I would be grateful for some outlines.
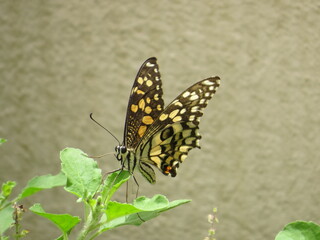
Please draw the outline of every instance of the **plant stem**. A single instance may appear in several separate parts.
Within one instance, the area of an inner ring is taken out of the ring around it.
[[[63,234],[63,238],[64,240],[68,240],[68,234],[64,233]]]
[[[90,213],[86,214],[85,222],[81,232],[80,233],[78,238],[76,239],[79,240],[85,240],[88,235],[92,230],[96,228],[97,223],[100,219],[99,208],[96,206],[92,208],[85,208],[90,211],[88,212]],[[91,237],[90,239],[92,239]]]

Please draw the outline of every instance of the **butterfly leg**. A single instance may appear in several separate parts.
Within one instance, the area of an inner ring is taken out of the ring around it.
[[[137,186],[136,197],[137,199],[139,192],[139,187],[140,187],[137,180],[133,174],[132,176]]]
[[[137,199],[139,190],[139,185],[137,180],[134,175],[132,175],[135,182],[137,186],[136,197]],[[137,214],[138,218],[143,222],[145,222],[145,220],[143,220],[139,214],[138,212]]]
[[[133,174],[132,175],[132,176],[136,185],[137,185],[136,198],[138,197],[139,189],[139,185],[137,180]],[[126,185],[126,201],[128,204],[128,197],[129,193],[127,192],[129,192],[128,188],[129,190],[129,185],[127,180]]]

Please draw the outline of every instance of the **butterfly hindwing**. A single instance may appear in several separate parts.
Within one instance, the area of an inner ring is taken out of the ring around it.
[[[162,97],[163,94],[162,89],[162,84],[158,67],[157,59],[153,57],[145,61],[141,67],[137,75],[132,88],[129,99],[125,124],[124,139],[124,145],[130,149],[134,149],[138,144],[140,140],[144,135],[147,130],[153,123],[158,117],[163,110],[164,104]]]
[[[206,107],[208,102],[214,94],[220,83],[219,77],[212,77],[203,80],[193,85],[179,95],[175,100],[171,102],[148,129],[143,136],[136,152],[140,155],[140,165],[143,164],[139,168],[142,174],[146,177],[149,182],[155,182],[155,174],[150,166],[146,167],[147,164],[151,164],[157,166],[162,173],[166,175],[170,174],[172,177],[176,176],[176,168],[186,159],[188,152],[192,149],[197,147],[200,148],[199,141],[201,137],[198,131],[200,118],[203,114],[202,110]]]

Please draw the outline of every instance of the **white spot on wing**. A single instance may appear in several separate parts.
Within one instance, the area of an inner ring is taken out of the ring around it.
[[[191,94],[189,93],[191,92],[188,91],[184,92],[182,96],[185,98],[189,96]]]
[[[148,67],[154,67],[156,65],[149,62],[147,62],[146,65]]]
[[[214,85],[213,84],[215,83],[209,80],[206,80],[201,83],[208,86]]]
[[[192,95],[189,99],[192,101],[198,99],[200,97],[197,95]]]

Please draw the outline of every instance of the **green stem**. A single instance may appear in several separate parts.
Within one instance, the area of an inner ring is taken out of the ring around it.
[[[64,240],[68,240],[68,234],[67,233],[63,233],[63,238]]]
[[[14,212],[15,210],[14,214],[14,218],[15,224],[14,222],[15,228],[15,239],[18,240],[20,239],[20,235],[19,233],[20,229],[20,225],[18,219],[18,217],[19,219],[17,210],[15,207]]]
[[[91,226],[92,222],[91,224],[91,213],[90,216],[88,216],[82,229],[77,239],[78,240],[84,240],[89,232],[89,230]]]
[[[85,208],[86,213],[85,222],[83,227],[81,231],[77,240],[85,240],[89,233],[93,231],[96,227],[98,220],[99,222],[100,217],[99,208],[98,206],[93,206],[95,207],[87,206],[90,204],[85,204],[87,205]]]
[[[99,236],[101,233],[102,232],[97,231],[99,232],[97,232],[90,237],[89,240],[92,240]]]

